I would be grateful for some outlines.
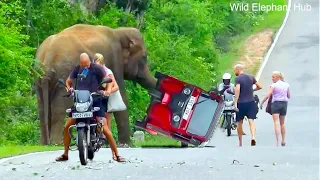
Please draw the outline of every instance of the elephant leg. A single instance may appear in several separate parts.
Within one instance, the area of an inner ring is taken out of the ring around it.
[[[40,82],[42,81],[38,80],[37,79],[35,86],[36,94],[37,98],[38,110],[38,117],[40,121],[40,128],[41,138],[40,140],[41,144],[46,144],[45,131],[44,122],[43,124],[44,118],[44,105],[41,86]]]
[[[129,145],[130,143],[130,136],[129,119],[129,115],[128,110],[124,110],[126,111],[122,111],[114,112],[114,115],[117,126],[118,134],[118,140],[120,144],[125,144]],[[120,92],[124,102],[128,108],[128,104],[125,89],[120,87]]]
[[[66,109],[71,107],[70,103],[68,102],[71,99],[63,98],[62,95],[65,95],[65,90],[60,90],[52,97],[51,102],[51,112],[50,131],[50,139],[51,143],[56,144],[61,144],[62,142],[63,133],[64,121],[67,114],[66,113]]]

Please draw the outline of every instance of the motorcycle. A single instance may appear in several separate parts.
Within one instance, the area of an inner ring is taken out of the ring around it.
[[[230,136],[231,134],[231,130],[236,130],[237,126],[236,121],[235,123],[236,113],[234,109],[234,101],[226,100],[224,98],[224,110],[222,114],[223,114],[222,128],[225,129],[227,129],[227,136]],[[256,114],[258,114],[259,109],[259,105],[260,101],[258,96],[256,95],[254,95],[254,99],[255,103],[257,106]],[[244,118],[247,120],[247,117]],[[254,118],[257,119],[257,118],[258,117]],[[246,133],[242,134],[245,135],[245,134]],[[234,95],[233,96],[234,98]]]
[[[224,109],[222,114],[223,116],[222,127],[225,129],[227,129],[227,136],[230,136],[231,134],[231,130],[235,130],[237,128],[237,124],[235,123],[235,119],[236,113],[234,109],[234,101],[226,100],[224,98]]]
[[[95,92],[91,93],[87,90],[75,90],[68,95],[63,97],[73,97],[73,106],[65,111],[68,113],[72,113],[72,118],[76,121],[75,125],[71,125],[68,130],[69,137],[76,142],[77,149],[71,149],[71,146],[69,144],[69,150],[79,150],[79,155],[80,161],[82,165],[87,165],[88,159],[92,160],[94,157],[94,153],[99,151],[99,150],[104,144],[106,140],[103,135],[103,126],[102,122],[96,121],[93,115],[93,113],[100,110],[100,107],[93,107],[93,97],[97,95],[97,98],[106,98],[102,94]],[[109,83],[113,81],[109,78],[105,78],[100,84],[100,86],[105,83]],[[75,138],[72,134],[72,129],[76,127],[77,135]],[[59,79],[58,82],[66,87],[65,82],[61,79]],[[81,74],[78,74],[78,77],[81,77]],[[78,82],[78,78],[77,78],[76,82],[77,82]],[[76,84],[77,88],[77,83]]]

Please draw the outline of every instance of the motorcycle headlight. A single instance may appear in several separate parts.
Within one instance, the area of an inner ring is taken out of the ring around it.
[[[76,103],[76,109],[78,112],[82,112],[87,111],[90,106],[90,102],[87,102],[83,103]]]

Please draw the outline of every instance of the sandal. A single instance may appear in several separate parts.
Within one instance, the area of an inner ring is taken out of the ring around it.
[[[119,162],[126,162],[126,160],[120,156],[113,156],[113,160]]]
[[[253,138],[251,141],[251,146],[255,146],[256,144],[256,142]]]
[[[58,162],[63,161],[67,161],[68,160],[68,156],[67,156],[63,154],[62,155],[56,158],[55,160]]]

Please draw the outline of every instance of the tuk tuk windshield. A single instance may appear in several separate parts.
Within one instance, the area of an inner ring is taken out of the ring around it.
[[[198,100],[198,102],[194,105],[193,114],[190,120],[189,125],[187,131],[190,133],[201,136],[205,136],[207,133],[209,129],[215,113],[219,103],[203,95],[201,95]]]

